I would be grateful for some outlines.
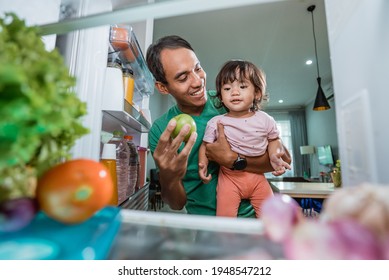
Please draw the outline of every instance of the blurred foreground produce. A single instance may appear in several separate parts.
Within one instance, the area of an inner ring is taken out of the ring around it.
[[[351,218],[357,221],[361,224],[369,229],[375,234],[376,238],[384,239],[389,237],[389,187],[377,186],[365,184],[355,188],[345,188],[340,191],[337,190],[325,203],[326,212],[324,212],[323,219],[332,221],[338,219]]]
[[[7,200],[0,202],[0,232],[11,232],[16,231],[24,227],[29,224],[36,214],[37,210],[36,200],[32,198],[22,197],[24,198],[19,198]]]
[[[271,240],[283,245],[285,259],[311,259],[322,260],[326,259],[357,260],[370,260],[389,259],[389,188],[364,184],[359,186],[339,189],[326,200],[322,211],[318,218],[296,216],[293,204],[283,195],[276,195],[264,202],[262,217],[266,233]]]
[[[36,193],[38,203],[41,210],[50,217],[58,221],[69,224],[80,223],[88,219],[92,216],[99,210],[108,205],[112,197],[114,190],[113,181],[107,168],[102,164],[93,160],[83,159],[77,159],[62,163],[52,168],[46,172],[39,178]]]
[[[288,236],[293,228],[303,217],[300,207],[294,199],[287,195],[275,194],[272,198],[265,201],[262,208],[262,219],[264,224],[266,225],[265,229],[265,233],[269,239],[275,242],[281,242],[285,240]]]
[[[0,20],[0,164],[0,203],[19,198],[34,198],[37,176],[59,162],[70,157],[69,152],[77,139],[89,131],[81,123],[81,117],[86,114],[86,104],[80,101],[72,89],[75,84],[75,79],[69,75],[69,70],[65,65],[61,56],[57,50],[47,51],[36,27],[29,27],[13,13],[6,13]],[[4,228],[3,220],[7,220],[8,213],[0,210],[0,228]],[[26,222],[27,212],[23,218]]]

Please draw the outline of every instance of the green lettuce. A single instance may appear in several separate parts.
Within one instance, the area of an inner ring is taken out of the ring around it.
[[[82,124],[82,118],[86,113],[86,104],[80,100],[74,92],[75,78],[71,76],[58,50],[47,51],[39,33],[39,28],[34,26],[26,26],[25,21],[20,19],[14,13],[7,13],[0,20],[0,176],[0,201],[6,198],[25,195],[27,176],[31,177],[31,172],[23,172],[23,170],[35,170],[37,176],[62,160],[71,157],[69,152],[77,139],[89,132]]]

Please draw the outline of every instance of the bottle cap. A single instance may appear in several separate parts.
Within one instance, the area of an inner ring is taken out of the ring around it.
[[[104,159],[116,159],[116,146],[115,144],[107,143],[108,144],[104,144],[101,158]]]
[[[134,136],[129,135],[125,135],[124,138],[127,140],[132,141],[133,137]]]

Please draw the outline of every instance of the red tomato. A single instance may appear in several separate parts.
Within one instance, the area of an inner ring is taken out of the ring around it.
[[[50,169],[39,178],[36,193],[37,198],[40,208],[44,212],[50,217],[58,221],[69,224],[80,223],[90,218],[94,213],[107,205],[110,201],[114,191],[113,181],[106,167],[102,164],[96,161],[87,159],[75,159],[60,164]]]

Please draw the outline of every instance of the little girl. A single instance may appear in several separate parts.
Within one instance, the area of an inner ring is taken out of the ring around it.
[[[279,132],[273,118],[266,113],[259,110],[259,105],[265,93],[266,85],[265,74],[251,62],[239,60],[230,60],[224,64],[216,78],[216,96],[220,102],[220,105],[226,107],[227,113],[213,118],[208,122],[199,155],[199,176],[207,184],[211,179],[211,175],[207,175],[208,160],[205,154],[205,144],[214,142],[217,138],[217,122],[223,123],[225,135],[233,151],[238,152],[238,159],[232,168],[220,167],[217,189],[217,207],[216,216],[236,217],[239,205],[242,199],[249,199],[256,213],[258,219],[261,215],[261,206],[264,200],[273,195],[272,190],[264,174],[257,174],[244,171],[246,156],[260,156],[268,150],[271,164],[274,169],[273,175],[282,175],[290,166],[280,158],[284,153],[284,149],[280,141],[273,141],[279,138]]]

